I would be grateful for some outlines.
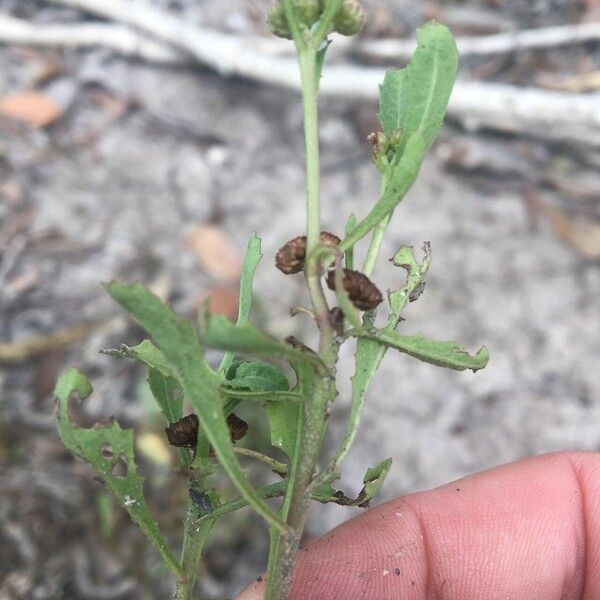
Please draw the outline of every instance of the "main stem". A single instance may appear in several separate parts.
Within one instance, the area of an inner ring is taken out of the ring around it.
[[[307,242],[305,276],[320,334],[319,354],[325,366],[322,372],[317,373],[312,394],[308,395],[304,409],[303,428],[300,447],[301,456],[297,457],[296,467],[290,474],[290,481],[281,514],[291,528],[291,533],[285,536],[272,529],[265,596],[265,600],[285,600],[289,594],[293,564],[305,526],[312,489],[312,481],[321,447],[323,424],[326,420],[328,407],[336,395],[334,375],[337,353],[333,330],[330,324],[328,307],[321,284],[321,257],[318,250],[320,231],[320,181],[317,94],[317,53],[315,47],[305,47],[300,51],[299,58],[303,97],[307,184]]]
[[[307,241],[306,256],[310,255],[319,243],[321,217],[320,212],[320,162],[318,132],[317,83],[316,72],[316,53],[311,47],[301,50],[299,57],[303,102],[306,161],[307,195]]]

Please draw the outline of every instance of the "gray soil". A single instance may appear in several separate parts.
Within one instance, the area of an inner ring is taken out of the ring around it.
[[[301,276],[286,277],[274,268],[273,255],[283,242],[302,233],[304,218],[304,180],[301,105],[296,94],[250,82],[224,79],[202,68],[178,70],[125,61],[103,50],[29,53],[14,47],[0,47],[0,96],[33,87],[38,67],[56,55],[61,71],[41,87],[65,109],[61,118],[47,129],[30,130],[6,121],[0,129],[0,253],[0,340],[11,343],[99,319],[107,323],[76,343],[0,369],[0,581],[0,598],[168,598],[171,582],[152,551],[117,508],[117,533],[102,542],[96,502],[103,489],[86,465],[73,459],[62,447],[53,426],[51,390],[57,373],[74,364],[91,376],[96,389],[85,410],[91,420],[111,415],[140,431],[149,417],[141,370],[97,353],[97,349],[140,341],[141,334],[99,286],[106,280],[142,281],[160,291],[180,313],[192,317],[198,300],[216,281],[201,268],[185,239],[199,224],[217,224],[242,250],[253,230],[262,237],[264,258],[256,277],[257,320],[276,336],[294,334],[311,344],[315,331],[305,316],[288,317],[289,307],[307,303]],[[485,343],[492,356],[488,367],[478,373],[446,371],[389,351],[369,393],[358,438],[344,466],[340,487],[348,494],[359,491],[365,469],[390,456],[395,462],[379,501],[437,485],[507,461],[562,449],[600,450],[600,326],[598,262],[586,259],[562,240],[532,206],[532,195],[575,216],[598,218],[598,195],[582,198],[542,187],[538,172],[565,174],[598,191],[582,148],[549,147],[535,140],[508,139],[486,132],[468,135],[450,123],[425,163],[420,178],[394,216],[373,278],[382,290],[402,284],[404,273],[387,261],[399,246],[432,242],[433,258],[424,295],[407,309],[401,331],[457,341],[473,352]],[[349,212],[364,216],[377,196],[378,177],[364,139],[376,107],[329,99],[321,105],[324,228],[341,235]],[[246,515],[215,541],[204,570],[205,595],[231,595],[262,570],[267,534],[259,521]],[[146,465],[152,507],[175,543],[185,488],[183,478],[163,471],[161,482]],[[226,17],[220,2],[180,3],[191,19],[230,30],[255,30],[255,14],[240,0]],[[343,433],[348,409],[348,379],[353,374],[352,345],[344,346],[339,367],[340,392],[331,421],[330,451]],[[473,170],[448,167],[447,150],[466,143],[480,144],[478,152],[501,159]],[[316,536],[361,510],[315,505],[308,533]],[[26,3],[29,16],[58,19],[74,13]],[[121,113],[112,109],[106,97],[127,106]],[[410,10],[401,14],[410,28]],[[8,11],[19,3],[3,2]]]

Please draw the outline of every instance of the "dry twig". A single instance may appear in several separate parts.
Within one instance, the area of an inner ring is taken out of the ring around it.
[[[468,128],[483,127],[560,141],[572,141],[594,145],[600,144],[600,94],[583,96],[491,83],[458,81],[455,87],[449,108],[449,116],[460,121]],[[49,0],[55,3],[75,7],[136,28],[180,50],[223,75],[237,75],[293,89],[299,89],[299,79],[293,59],[280,56],[251,40],[200,28],[185,22],[171,13],[151,6],[140,0]],[[324,94],[374,100],[385,69],[361,67],[353,65],[336,65],[330,67],[321,84],[321,89]]]

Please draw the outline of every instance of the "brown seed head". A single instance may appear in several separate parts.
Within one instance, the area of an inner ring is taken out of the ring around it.
[[[322,231],[320,234],[320,240],[323,245],[330,247],[337,247],[341,243],[341,239],[336,235],[330,232]]]
[[[383,299],[382,294],[375,285],[371,282],[367,276],[360,272],[347,269],[344,269],[342,282],[350,300],[356,307],[363,311],[373,309],[381,303]],[[330,290],[335,290],[335,271],[331,270],[327,275],[327,284]]]
[[[306,251],[306,236],[299,236],[289,241],[280,248],[276,255],[275,263],[277,268],[285,274],[294,274],[303,270]]]
[[[229,430],[232,442],[235,442],[243,438],[246,434],[248,430],[248,423],[243,420],[233,413],[227,416],[227,423]]]
[[[276,255],[275,263],[277,268],[285,274],[291,274],[303,271],[306,252],[306,236],[299,236],[289,241],[280,248]],[[332,233],[324,231],[320,233],[320,242],[329,247],[336,247],[341,241],[339,237]]]
[[[165,430],[169,444],[178,447],[196,448],[199,424],[197,415],[193,413],[166,427]]]

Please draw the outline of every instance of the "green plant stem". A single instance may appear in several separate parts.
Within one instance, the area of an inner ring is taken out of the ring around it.
[[[336,394],[334,372],[337,355],[337,345],[329,319],[329,311],[321,283],[322,261],[331,250],[320,246],[320,178],[317,97],[317,47],[321,40],[314,45],[310,45],[299,52],[303,102],[307,184],[307,244],[305,274],[307,285],[320,335],[319,354],[326,368],[317,371],[313,392],[307,396],[298,454],[290,470],[290,481],[280,514],[291,529],[285,535],[271,527],[270,547],[265,596],[265,600],[285,600],[288,596],[294,559],[298,550],[305,524],[312,491],[312,482],[322,442],[323,425],[326,420],[329,406]],[[331,19],[335,14],[328,3],[328,21],[319,25],[326,34]]]
[[[317,48],[329,32],[330,25],[333,19],[342,6],[344,0],[327,0],[326,4],[318,25],[311,39],[314,48]]]
[[[373,231],[371,241],[367,252],[367,256],[362,271],[365,275],[370,276],[372,273],[376,263],[379,253],[384,234],[391,218],[392,213],[388,213],[376,226]]]
[[[207,540],[218,517],[214,516],[207,519],[202,519],[202,516],[194,506],[190,503],[186,517],[184,527],[184,536],[181,560],[183,570],[183,574],[177,578],[175,600],[191,600],[194,587],[196,583],[202,549]]]
[[[311,47],[300,52],[299,59],[301,77],[304,115],[304,125],[306,160],[307,201],[307,243],[306,254],[310,255],[316,248],[319,243],[320,229],[320,174],[318,128],[317,87],[316,74],[317,58],[316,53]]]
[[[261,453],[251,449],[234,446],[234,452],[239,455],[254,459],[267,465],[276,473],[282,476],[286,476],[287,472],[287,465]]]

